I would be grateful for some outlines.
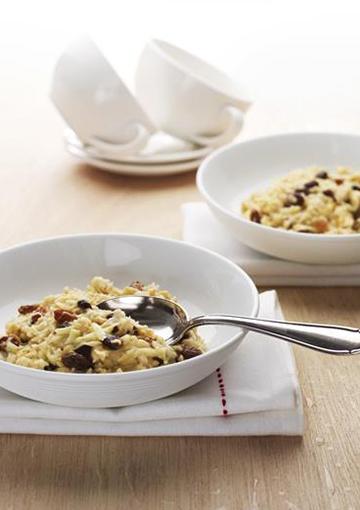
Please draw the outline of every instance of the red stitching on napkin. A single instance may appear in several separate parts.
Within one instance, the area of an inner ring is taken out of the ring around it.
[[[216,368],[216,373],[221,397],[222,413],[223,416],[228,416],[227,403],[226,398],[225,387],[222,374],[220,368],[218,368],[217,370]]]

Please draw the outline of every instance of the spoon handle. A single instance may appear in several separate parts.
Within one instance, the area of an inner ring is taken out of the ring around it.
[[[193,318],[189,321],[185,331],[204,325],[222,325],[239,326],[245,329],[262,333],[272,336],[319,351],[331,354],[355,354],[360,353],[360,333],[359,329],[341,326],[291,322],[252,318],[240,317],[225,315],[210,315]]]

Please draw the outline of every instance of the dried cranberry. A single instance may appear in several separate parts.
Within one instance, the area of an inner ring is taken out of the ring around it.
[[[103,339],[102,342],[103,345],[111,350],[117,350],[120,348],[121,344],[122,343],[120,339],[113,335],[109,336],[108,336]]]
[[[197,356],[202,354],[202,352],[198,349],[194,347],[190,347],[184,346],[182,350],[182,354],[185,360],[186,359],[190,359]]]
[[[30,322],[31,325],[35,324],[41,317],[42,316],[41,313],[34,313],[36,314],[32,315]]]
[[[66,322],[71,322],[77,318],[78,317],[74,314],[65,310],[59,309],[58,309],[54,311],[54,316],[55,320],[57,323],[57,325],[61,325],[65,323]]]
[[[80,300],[77,302],[77,306],[82,310],[92,309],[92,306],[88,301],[84,300]]]
[[[252,222],[259,223],[260,225],[261,221],[261,215],[257,210],[253,209],[250,214],[250,219]]]
[[[18,308],[18,312],[21,314],[26,314],[30,313],[34,311],[38,308],[39,305],[37,304],[33,304],[31,305],[23,305]]]

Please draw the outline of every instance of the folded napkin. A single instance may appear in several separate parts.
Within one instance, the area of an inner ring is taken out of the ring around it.
[[[360,285],[360,264],[342,265],[318,265],[304,264],[278,259],[269,255],[263,254],[246,246],[232,236],[218,221],[204,202],[184,203],[182,207],[183,217],[183,240],[211,250],[225,256],[241,266],[254,280],[256,284],[267,286],[354,286]]]
[[[0,389],[0,433],[18,433],[70,435],[173,436],[197,435],[205,436],[246,435],[302,435],[303,426],[302,401],[291,346],[285,342],[250,332],[239,348],[223,366],[200,383],[180,393],[160,400],[139,405],[113,409],[81,409],[56,406],[32,401]],[[270,291],[261,295],[260,315],[269,318],[283,318],[275,291]]]

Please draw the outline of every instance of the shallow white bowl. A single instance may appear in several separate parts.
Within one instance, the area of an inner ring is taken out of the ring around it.
[[[360,171],[360,136],[343,134],[319,133],[300,133],[270,136],[239,143],[216,151],[201,164],[197,176],[198,189],[219,221],[236,237],[247,245],[259,251],[281,258],[304,263],[323,264],[346,264],[360,262],[360,235],[326,235],[299,233],[269,227],[249,221],[240,214],[240,204],[248,195],[257,190],[265,189],[271,182],[292,170],[313,165],[323,166],[330,169],[340,166],[349,166],[356,171]]]
[[[191,316],[207,313],[225,313],[256,316],[258,308],[258,293],[253,283],[244,271],[226,259],[209,251],[178,241],[146,236],[107,234],[95,234],[54,238],[20,245],[0,253],[0,278],[2,285],[0,300],[0,327],[3,332],[6,322],[15,315],[18,305],[39,301],[45,295],[58,292],[66,285],[84,288],[93,275],[104,276],[123,286],[136,279],[148,282],[154,281],[173,292]],[[23,367],[0,361],[0,386],[25,397],[53,404],[77,407],[111,407],[135,404],[157,399],[177,392],[198,382],[219,367],[237,347],[246,333],[242,330],[225,327],[207,327],[201,329],[209,350],[204,355],[176,364],[136,372],[109,374],[73,374],[50,372]]]

